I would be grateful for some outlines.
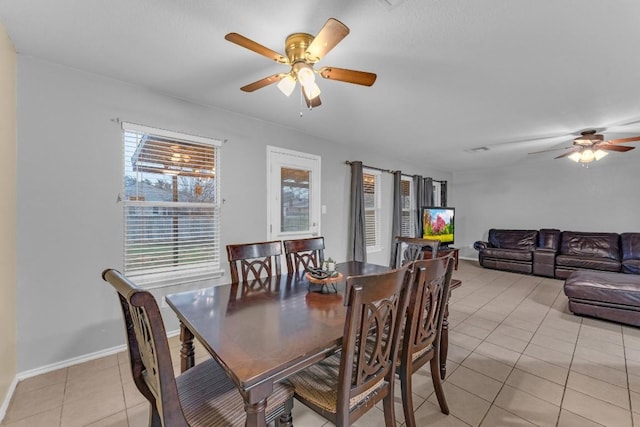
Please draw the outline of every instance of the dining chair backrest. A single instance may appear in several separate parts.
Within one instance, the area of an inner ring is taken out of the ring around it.
[[[228,426],[240,427],[245,425],[246,415],[244,401],[236,386],[230,379],[226,372],[215,359],[210,358],[193,366],[176,377],[174,373],[166,331],[156,300],[150,292],[139,288],[117,270],[106,269],[101,276],[117,291],[123,314],[131,367],[134,382],[141,393],[149,402],[151,407],[149,422],[149,427]],[[290,385],[277,383],[267,402],[265,413],[267,421],[274,421],[278,417],[280,426],[291,426],[291,410],[293,406],[293,389]]]
[[[262,277],[272,276],[281,274],[281,263],[282,245],[280,241],[270,241],[264,242],[226,245],[231,278],[231,282],[258,280]]]
[[[324,252],[325,246],[323,236],[303,239],[287,240],[283,241],[285,255],[286,259],[287,269],[289,274],[305,271],[308,267],[321,268],[324,261]]]
[[[444,314],[449,295],[449,289],[455,261],[452,255],[432,259],[416,261],[413,265],[414,279],[408,305],[405,328],[399,360],[399,373],[401,382],[403,402],[407,426],[415,426],[413,411],[411,383],[411,375],[427,362],[431,361],[431,374],[434,387],[442,412],[449,413],[442,387],[439,368],[440,340]]]
[[[429,248],[429,253],[431,258],[435,258],[437,255],[440,241],[436,240],[396,236],[394,240],[394,246],[393,250],[395,255],[390,266],[392,268],[397,268],[408,263],[415,261],[420,260],[425,258],[425,248]]]
[[[138,389],[151,404],[152,416],[163,420],[164,425],[187,426],[180,402],[170,354],[170,350],[164,325],[156,300],[148,291],[139,289],[118,271],[109,268],[102,273],[103,279],[111,284],[117,290],[123,314],[128,343],[129,357],[133,378]]]
[[[408,265],[401,268],[378,274],[348,277],[346,283],[346,300],[347,312],[342,349],[338,386],[337,413],[354,418],[369,409],[368,405],[362,405],[350,413],[355,401],[362,398],[368,399],[373,391],[380,387],[379,396],[385,396],[384,390],[392,392],[395,372],[395,363],[413,275]]]

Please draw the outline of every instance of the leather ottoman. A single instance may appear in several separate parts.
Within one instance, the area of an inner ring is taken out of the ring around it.
[[[569,309],[575,314],[599,318],[636,326],[640,326],[640,275],[597,271],[579,270],[571,273],[564,282],[564,291],[569,300]]]

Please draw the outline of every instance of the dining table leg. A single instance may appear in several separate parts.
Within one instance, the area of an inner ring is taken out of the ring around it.
[[[192,332],[181,322],[180,325],[180,338],[182,343],[180,352],[181,362],[181,372],[185,372],[187,370],[191,368],[195,365],[195,351],[193,342],[194,336]]]
[[[267,426],[265,418],[266,400],[265,398],[259,402],[252,404],[247,403],[245,406],[246,414],[246,421],[245,425],[248,427],[265,427]]]

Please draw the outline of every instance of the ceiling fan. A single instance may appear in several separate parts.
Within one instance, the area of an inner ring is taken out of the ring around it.
[[[565,153],[554,158],[557,159],[567,157],[575,162],[584,163],[590,163],[595,160],[599,160],[608,154],[608,151],[625,152],[632,150],[636,148],[619,144],[637,141],[640,141],[640,136],[607,140],[605,141],[602,134],[598,134],[596,130],[586,130],[581,132],[581,136],[574,139],[572,146],[535,152],[528,154],[535,154],[560,150],[570,150]]]
[[[312,108],[321,105],[320,96],[320,89],[315,81],[315,73],[326,79],[340,81],[367,86],[373,85],[377,76],[373,73],[326,66],[316,70],[313,65],[318,62],[342,40],[349,34],[349,28],[338,20],[330,17],[315,37],[306,33],[295,33],[288,36],[285,42],[285,56],[237,33],[230,33],[225,36],[227,40],[282,64],[290,65],[289,72],[275,74],[241,87],[241,91],[252,92],[274,83],[278,82],[278,87],[285,95],[289,96],[295,88],[296,82],[300,83],[303,96],[308,107]]]

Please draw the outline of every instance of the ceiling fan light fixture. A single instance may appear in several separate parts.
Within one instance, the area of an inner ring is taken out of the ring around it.
[[[315,75],[313,69],[309,64],[303,62],[299,62],[294,65],[294,71],[296,75],[297,79],[304,88],[315,83]]]
[[[608,152],[603,150],[597,149],[594,154],[596,162],[598,160],[599,160],[608,155]]]
[[[569,159],[575,162],[580,162],[581,157],[581,153],[578,151],[576,151],[568,156]]]
[[[321,91],[318,85],[314,82],[313,83],[305,86],[303,86],[303,89],[307,98],[307,99],[311,100],[319,96],[321,92]]]
[[[290,96],[291,94],[294,90],[296,85],[296,81],[291,75],[287,75],[287,76],[280,80],[280,81],[277,85],[278,89],[286,96]]]

